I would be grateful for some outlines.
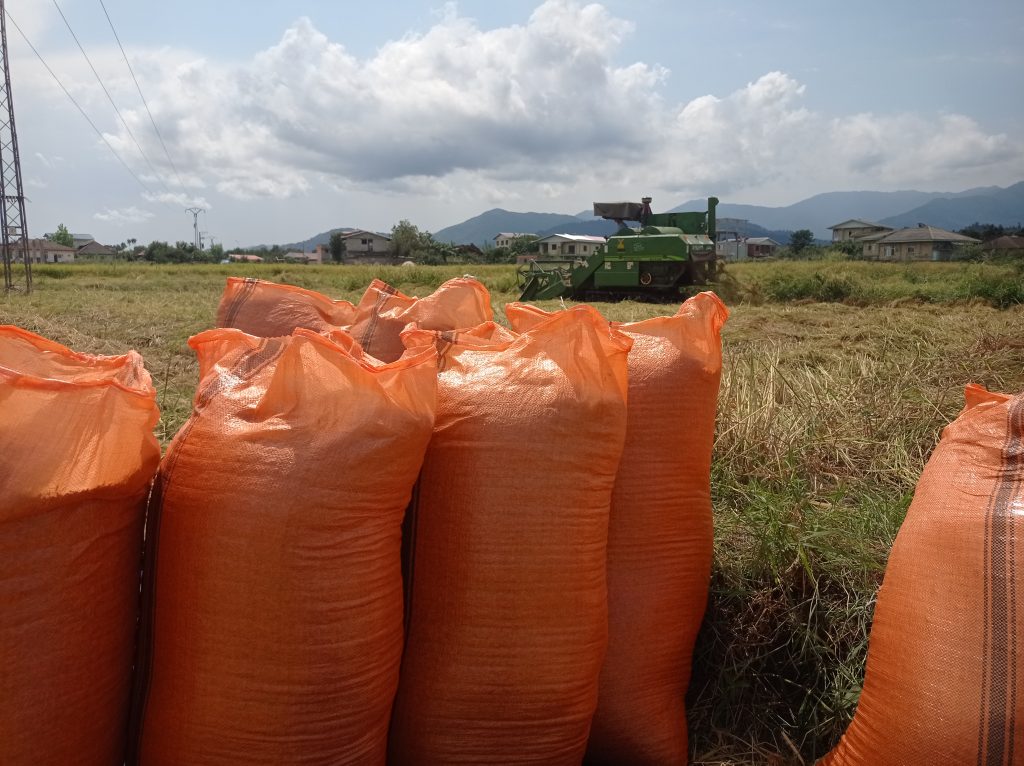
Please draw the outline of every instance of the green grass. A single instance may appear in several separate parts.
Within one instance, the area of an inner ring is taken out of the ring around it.
[[[804,301],[841,302],[856,305],[876,305],[900,301],[927,303],[951,303],[977,301],[1001,308],[1024,304],[1024,272],[1010,264],[970,263],[936,263],[926,262],[901,264],[830,260],[809,262],[788,262],[780,261],[733,264],[728,268],[738,283],[737,298],[751,303]]]
[[[859,692],[874,599],[888,552],[923,466],[942,429],[962,408],[962,388],[970,381],[1008,392],[1024,391],[1024,305],[1020,305],[1021,272],[1011,266],[929,263],[908,265],[820,262],[734,264],[720,290],[733,311],[724,331],[725,355],[713,473],[716,537],[711,603],[697,649],[689,705],[696,764],[808,763],[831,747],[850,720]],[[182,267],[111,264],[38,267],[34,294],[0,297],[0,323],[14,323],[89,353],[119,353],[133,347],[143,354],[157,385],[163,414],[158,435],[165,444],[188,415],[197,372],[186,338],[211,325],[226,275],[257,276],[320,290],[335,298],[356,300],[375,275],[411,294],[424,295],[448,278],[470,271],[491,289],[498,319],[501,305],[516,298],[514,270],[506,265],[399,268],[248,265]],[[610,319],[637,320],[674,310],[670,306],[624,302],[597,305]]]

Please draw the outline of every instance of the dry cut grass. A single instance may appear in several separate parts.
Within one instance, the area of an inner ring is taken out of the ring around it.
[[[732,763],[809,763],[826,752],[844,731],[859,695],[874,599],[888,553],[922,468],[942,429],[962,409],[962,386],[973,381],[1004,392],[1024,390],[1023,310],[1001,311],[980,305],[858,307],[809,303],[797,306],[738,307],[727,329],[713,478],[716,516],[716,555],[709,611],[699,644],[690,696],[690,714],[698,762],[714,763],[725,752]]]

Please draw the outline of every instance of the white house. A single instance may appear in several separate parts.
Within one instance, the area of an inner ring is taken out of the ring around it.
[[[495,248],[506,248],[511,247],[515,240],[524,237],[534,237],[535,235],[531,233],[522,233],[500,232],[494,238],[495,244]]]
[[[76,249],[43,238],[41,239],[29,239],[27,243],[29,258],[32,263],[71,263],[75,262]]]
[[[366,254],[382,254],[389,251],[391,240],[389,236],[373,232],[357,229],[343,234],[346,255],[350,258]]]
[[[892,261],[918,261],[922,260],[941,261],[952,260],[956,255],[958,250],[969,244],[980,244],[981,240],[923,224],[916,226],[869,236],[859,239],[863,244],[862,254],[865,259]]]
[[[774,256],[775,252],[781,245],[770,237],[735,237],[733,238],[719,240],[716,244],[716,253],[719,258],[728,261],[735,261]]]
[[[838,242],[857,239],[874,234],[893,231],[892,227],[886,226],[861,219],[850,219],[841,223],[828,227],[833,233],[833,242]]]
[[[593,254],[606,244],[606,239],[600,236],[590,235],[564,234],[553,234],[538,240],[538,253],[539,257],[548,256],[581,256],[585,257]]]

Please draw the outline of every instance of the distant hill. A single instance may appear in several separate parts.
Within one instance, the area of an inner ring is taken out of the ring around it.
[[[456,244],[475,244],[482,247],[486,244],[493,245],[495,235],[501,232],[517,232],[526,233],[537,232],[564,224],[573,224],[581,222],[576,216],[550,213],[519,213],[496,208],[457,224],[441,229],[433,234],[435,240],[442,242],[452,242]]]
[[[592,211],[588,220],[577,219],[573,222],[558,225],[536,232],[542,238],[553,234],[569,234],[603,236],[607,237],[616,231],[618,227],[613,221],[593,217]]]
[[[968,200],[981,196],[1004,191],[998,187],[982,187],[955,193],[908,191],[882,192],[863,191],[822,193],[785,207],[773,207],[725,203],[717,207],[718,217],[742,218],[755,222],[769,230],[784,230],[811,229],[818,238],[831,240],[830,226],[852,218],[861,218],[871,221],[883,223],[881,219],[897,216],[907,211],[916,210],[930,202],[944,198],[957,200],[957,204],[970,204]],[[668,212],[706,210],[706,199],[690,200],[674,208]],[[924,222],[945,228],[941,223],[928,220]],[[992,223],[1010,223],[1000,220]]]
[[[1007,188],[991,187],[984,189],[978,194],[967,196],[956,196],[933,199],[909,211],[882,219],[878,222],[898,229],[923,223],[949,230],[961,229],[974,223],[990,223],[998,225],[1019,225],[1024,222],[1024,181]]]
[[[316,235],[306,240],[298,242],[294,242],[280,245],[283,250],[291,251],[308,252],[312,251],[318,244],[328,245],[331,235],[337,232],[347,232],[355,230],[353,227],[339,227]],[[270,249],[271,245],[257,245],[243,249],[250,250],[264,248]]]
[[[740,232],[746,236],[766,236],[786,245],[792,231],[808,228],[821,240],[832,241],[829,226],[853,218],[861,218],[895,227],[912,226],[920,222],[947,229],[959,229],[976,222],[1013,226],[1024,222],[1024,181],[1004,189],[996,186],[980,187],[951,193],[911,191],[880,192],[864,191],[822,193],[788,206],[774,207],[724,202],[717,207],[718,219],[743,219],[750,225]],[[615,231],[615,223],[592,217],[592,211],[582,211],[574,215],[551,213],[521,213],[496,208],[464,221],[433,233],[437,241],[483,246],[493,244],[493,237],[500,232],[529,232],[544,236],[555,233],[609,235]],[[354,230],[350,227],[341,227],[318,234],[306,240],[282,245],[286,249],[311,251],[317,244],[328,244],[331,234]],[[654,203],[654,212],[700,211],[706,209],[706,199],[697,199],[666,209]],[[741,228],[738,224],[723,222],[719,229],[734,231]]]
[[[581,234],[603,236],[607,237],[614,233],[618,227],[614,222],[592,217],[590,220],[558,225],[546,230],[536,232],[541,238],[554,234]],[[770,230],[747,220],[720,218],[718,227],[720,231],[736,232],[743,236],[750,237],[770,237],[782,244],[788,244],[791,230]]]
[[[793,230],[785,229],[769,229],[745,219],[736,219],[717,216],[717,227],[720,234],[727,232],[738,234],[743,237],[768,237],[782,245],[788,245]]]

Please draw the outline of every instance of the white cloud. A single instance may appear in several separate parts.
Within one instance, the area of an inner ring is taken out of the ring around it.
[[[914,114],[885,115],[862,113],[831,118],[803,107],[804,86],[785,73],[772,72],[725,97],[705,96],[692,100],[678,111],[675,121],[659,136],[665,146],[676,147],[663,167],[668,174],[685,181],[678,188],[668,184],[667,189],[724,193],[771,186],[795,190],[794,195],[846,188],[896,189],[919,185],[947,188],[983,182],[997,165],[1007,180],[1018,180],[1024,173],[1024,145],[1003,134],[990,134],[968,116],[950,114],[933,116]]]
[[[146,195],[146,200],[209,208],[211,203],[193,193],[204,186],[234,200],[305,198],[322,190],[504,204],[569,198],[583,185],[596,194],[617,188],[617,194],[742,195],[758,190],[776,198],[847,188],[957,187],[1014,181],[1024,176],[1024,147],[1019,137],[991,133],[971,118],[960,114],[823,114],[808,107],[805,86],[787,72],[768,72],[730,93],[707,94],[685,103],[670,103],[664,94],[667,70],[650,64],[619,62],[620,44],[633,28],[601,5],[566,0],[546,0],[522,24],[486,30],[447,3],[430,29],[388,42],[367,58],[359,58],[301,18],[274,45],[242,63],[226,64],[174,49],[132,51],[131,56],[186,189],[177,184],[142,106],[122,112],[173,193]],[[102,51],[93,55],[121,105],[136,103],[118,56]],[[107,136],[139,173],[145,167],[128,135],[110,124]],[[103,96],[67,59],[71,90],[91,103]]]
[[[613,17],[599,4],[583,6],[568,0],[551,0],[539,6],[525,25],[485,30],[450,9],[429,31],[386,43],[369,60],[359,60],[302,18],[285,32],[280,42],[240,67],[223,67],[201,58],[163,71],[158,84],[155,112],[184,167],[203,167],[222,193],[238,197],[262,196],[283,197],[307,193],[313,173],[335,176],[357,183],[389,184],[416,177],[442,177],[461,170],[484,171],[529,162],[533,166],[574,158],[585,161],[614,144],[617,153],[641,158],[646,140],[633,126],[651,122],[659,108],[657,98],[635,98],[638,93],[651,93],[666,72],[642,63],[619,67],[608,56],[631,25]],[[117,145],[127,153],[131,141],[120,135]]]
[[[103,211],[94,213],[93,218],[100,221],[116,224],[125,224],[142,223],[155,216],[153,213],[145,209],[141,209],[135,206],[124,207],[126,208],[114,209],[107,208]]]

